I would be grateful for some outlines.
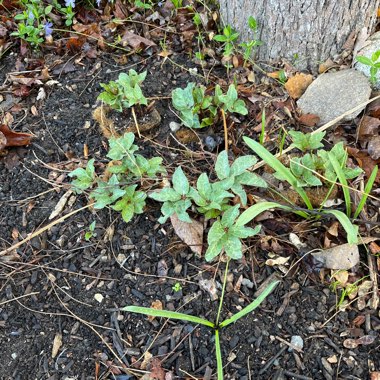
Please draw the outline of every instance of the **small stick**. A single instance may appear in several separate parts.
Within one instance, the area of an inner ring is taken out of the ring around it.
[[[379,298],[378,289],[379,291],[378,284],[378,273],[376,273],[376,267],[374,263],[374,256],[369,252],[367,252],[368,267],[371,281],[372,281],[373,285],[373,291],[372,298],[370,302],[370,306],[373,310],[377,310],[377,309],[379,305]]]
[[[131,108],[133,118],[135,123],[136,128],[139,138],[141,138],[141,134],[140,132],[138,123],[135,112],[134,107]]]
[[[48,230],[55,225],[60,223],[62,222],[71,216],[85,209],[89,208],[92,204],[88,204],[88,205],[73,211],[52,222],[27,236],[26,238],[10,247],[4,250],[0,251],[0,257],[5,255],[21,246],[37,236]]]
[[[336,118],[325,124],[311,133],[311,135],[313,135],[317,133],[322,132],[334,125],[343,119],[347,116],[359,110],[374,101],[378,99],[380,99],[380,95],[377,96],[372,98],[347,111]],[[288,148],[282,151],[281,154],[276,154],[275,157],[277,158],[289,152],[289,151],[293,150],[293,147],[288,147]],[[265,165],[265,161],[261,160],[263,161],[258,162],[252,169],[252,171],[253,171]]]
[[[26,297],[34,295],[39,294],[39,292],[33,292],[31,293],[30,293],[16,297],[13,298],[9,300],[1,302],[0,305],[1,306],[16,300]]]
[[[221,110],[223,121],[224,132],[225,144],[225,149],[227,153],[228,151],[228,135],[226,119],[224,110],[222,108]]]

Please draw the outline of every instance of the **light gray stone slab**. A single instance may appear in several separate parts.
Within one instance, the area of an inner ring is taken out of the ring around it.
[[[366,76],[354,69],[349,69],[336,72],[322,74],[310,85],[302,96],[298,101],[297,104],[303,114],[309,113],[318,115],[320,118],[320,125],[327,123],[339,116],[369,99],[371,94],[371,87]],[[357,116],[364,108],[351,114],[343,120],[351,120]]]

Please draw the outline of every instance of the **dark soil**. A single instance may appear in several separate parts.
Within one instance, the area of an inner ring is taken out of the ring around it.
[[[149,354],[158,359],[166,372],[166,379],[214,379],[216,366],[212,330],[186,323],[156,319],[150,322],[146,317],[122,312],[118,309],[127,305],[151,306],[158,299],[165,309],[182,311],[211,319],[215,318],[218,305],[199,285],[200,278],[215,279],[220,295],[224,264],[207,265],[179,240],[169,222],[161,226],[157,221],[160,214],[158,203],[150,202],[145,213],[127,224],[112,210],[95,211],[87,209],[77,213],[0,258],[0,379],[125,379],[140,378],[150,367],[145,367]],[[177,66],[156,56],[120,67],[108,55],[95,60],[83,60],[80,65],[70,61],[74,71],[63,73],[58,67],[50,73],[58,83],[46,88],[46,100],[36,101],[38,86],[24,100],[16,99],[21,106],[19,112],[13,112],[16,130],[33,133],[35,137],[30,147],[11,149],[0,161],[0,250],[9,247],[50,222],[49,217],[58,202],[68,190],[68,172],[85,164],[84,153],[88,146],[88,156],[105,162],[107,141],[92,118],[101,82],[107,82],[133,66],[140,71],[149,70],[143,91],[150,97],[168,97],[173,87],[185,87],[187,82],[196,80],[187,70],[195,65],[184,56],[174,55]],[[380,370],[379,332],[380,324],[378,313],[368,308],[359,311],[354,304],[336,314],[337,295],[310,273],[296,254],[291,260],[295,268],[255,312],[220,332],[226,379],[369,379],[369,371]],[[150,131],[138,142],[144,156],[161,155],[170,169],[182,162],[188,172],[208,171],[215,157],[199,143],[188,144],[187,149],[199,154],[192,157],[172,138],[169,123],[179,119],[170,111],[168,99],[155,99],[155,105],[162,118],[159,128]],[[257,241],[253,241],[243,261],[232,263],[222,316],[233,314],[250,302],[260,284],[277,270],[264,265],[268,252],[261,249]],[[372,334],[377,336],[374,343],[350,349],[343,347],[343,340]],[[85,197],[72,194],[58,218],[88,204]],[[0,83],[4,83],[7,73],[15,70],[16,54],[10,53],[1,60]],[[296,334],[302,337],[305,346],[299,353],[286,346]],[[284,225],[278,214],[278,220],[263,222],[264,230],[276,236],[275,224]],[[83,234],[95,219],[97,236],[86,242]],[[53,359],[52,354],[53,340],[62,337],[62,344]],[[202,133],[223,136],[222,129]],[[247,280],[240,288],[235,286],[241,276]],[[181,283],[181,291],[173,292],[173,285]],[[167,274],[163,277],[159,269],[167,265]],[[34,105],[39,113],[34,116],[29,110]],[[365,320],[364,324],[357,324],[358,319]],[[3,98],[12,93],[4,91]]]

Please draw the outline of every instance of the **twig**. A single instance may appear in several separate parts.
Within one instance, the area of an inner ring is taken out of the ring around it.
[[[221,109],[222,116],[223,120],[224,133],[225,143],[225,149],[227,153],[228,151],[228,133],[226,120],[225,113],[223,109]]]
[[[138,123],[135,112],[134,107],[131,107],[131,110],[132,114],[135,124],[136,128],[139,138],[141,138],[141,134],[140,132]]]
[[[88,205],[73,211],[52,222],[36,231],[32,233],[24,239],[21,241],[4,250],[0,251],[0,257],[5,255],[14,250],[18,248],[32,239],[37,236],[48,230],[52,227],[62,222],[73,215],[90,207],[91,205],[92,204],[88,204]]]
[[[16,300],[26,297],[34,295],[39,294],[39,292],[31,292],[33,293],[29,293],[21,296],[15,297],[9,300],[1,302],[0,305],[1,306]]]
[[[371,281],[372,281],[373,285],[373,291],[372,298],[370,302],[370,305],[373,310],[377,310],[378,306],[379,306],[378,281],[377,275],[374,263],[374,258],[370,252],[367,252],[368,267]]]

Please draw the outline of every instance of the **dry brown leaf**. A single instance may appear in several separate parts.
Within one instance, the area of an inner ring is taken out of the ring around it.
[[[375,341],[376,337],[375,335],[366,335],[356,339],[348,339],[344,340],[343,345],[346,348],[354,349],[360,345],[367,345],[371,344]]]
[[[159,310],[163,310],[163,306],[161,301],[157,300],[155,301],[153,301],[150,308],[152,309]],[[148,316],[148,320],[151,321],[152,321],[156,318],[153,316]]]
[[[267,260],[266,260],[265,264],[269,266],[282,265],[289,261],[290,257],[291,256],[285,257],[280,256],[276,255],[273,255],[273,257]]]
[[[267,73],[267,76],[274,79],[279,79],[280,73],[282,71],[273,71],[275,72]]]
[[[334,273],[331,277],[336,279],[341,287],[345,287],[348,281],[349,274],[348,271],[344,270],[339,270],[339,271]]]
[[[316,259],[326,268],[331,269],[342,270],[349,269],[355,266],[360,260],[358,247],[357,245],[343,244],[329,249],[323,250],[316,252],[310,254]]]
[[[365,281],[363,281],[358,287],[358,299],[357,304],[358,310],[363,310],[366,306],[366,295],[372,290],[373,286],[373,282],[369,280]]]
[[[319,74],[321,74],[325,72],[331,68],[336,65],[331,59],[332,58],[328,58],[327,60],[319,65],[319,69],[318,70]]]
[[[207,279],[201,278],[199,281],[199,285],[202,290],[204,290],[209,293],[210,296],[213,301],[218,299],[218,298],[215,280],[211,279]]]
[[[51,353],[52,358],[55,358],[57,355],[62,345],[62,334],[58,333],[57,333],[54,338],[52,350],[52,355]]]
[[[377,160],[380,159],[380,136],[374,136],[370,138],[368,145],[368,152],[370,156],[373,160]]]
[[[5,148],[7,144],[7,140],[5,136],[1,131],[0,134],[0,151]]]
[[[371,372],[370,375],[370,380],[380,380],[380,372],[378,371],[374,371],[376,372]],[[378,11],[379,13],[379,10]]]
[[[145,38],[135,34],[132,32],[128,30],[126,30],[123,35],[121,41],[122,46],[124,46],[124,47],[128,45],[132,47],[132,48],[136,50],[138,49],[142,49],[146,47],[155,47],[156,45],[154,42]]]
[[[178,218],[174,213],[170,218],[173,228],[179,238],[186,244],[187,244],[192,251],[200,256],[201,256],[202,252],[203,240],[203,232],[204,228],[202,223],[193,219],[192,218],[192,223],[187,223],[180,220]]]
[[[374,136],[378,134],[380,124],[380,120],[377,118],[368,116],[364,116],[361,121],[358,131],[358,137],[359,141],[364,142],[368,140]]]
[[[0,131],[5,137],[6,141],[4,147],[21,146],[29,145],[33,136],[31,134],[15,132],[10,129],[7,125],[3,124],[1,125],[0,126]],[[1,134],[0,136],[0,147],[2,142],[3,143],[4,143],[4,139],[1,140]]]
[[[284,86],[285,88],[293,99],[299,99],[306,90],[308,86],[312,83],[313,79],[312,75],[309,74],[299,73],[294,76],[288,79]]]
[[[300,116],[299,115],[298,121],[302,124],[309,127],[313,127],[317,125],[319,123],[320,119],[320,117],[314,114],[304,114]]]

